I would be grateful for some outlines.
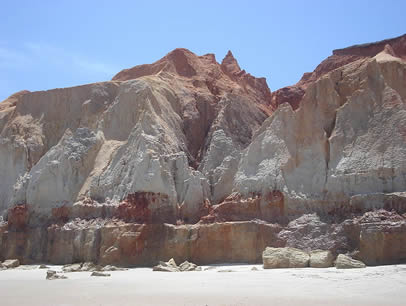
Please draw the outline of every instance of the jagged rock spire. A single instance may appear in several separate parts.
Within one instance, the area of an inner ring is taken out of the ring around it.
[[[237,61],[234,57],[231,51],[229,50],[225,57],[222,61],[221,65],[224,71],[229,73],[232,74],[238,73],[242,70],[241,69]]]

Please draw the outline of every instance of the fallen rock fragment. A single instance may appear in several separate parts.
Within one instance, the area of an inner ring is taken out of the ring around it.
[[[168,262],[166,262],[160,261],[158,265],[153,267],[153,271],[170,272],[180,272],[180,270],[175,261],[172,257]]]
[[[112,275],[108,273],[106,273],[100,272],[96,271],[92,272],[91,276],[102,277],[108,277]]]
[[[89,272],[101,271],[102,267],[91,262],[84,262],[82,266],[80,270],[80,271]]]
[[[315,250],[310,252],[310,259],[309,263],[310,267],[317,268],[325,268],[333,266],[334,258],[333,254],[329,251],[321,250]]]
[[[111,265],[107,265],[103,267],[102,266],[101,271],[125,271],[129,269],[126,268],[118,267]]]
[[[2,264],[2,266],[6,268],[6,269],[15,268],[19,266],[20,264],[20,263],[18,259],[7,259],[9,260],[5,260]]]
[[[62,269],[65,272],[88,272],[101,271],[103,267],[102,267],[91,262],[85,262],[83,263],[76,263],[72,264],[64,265]]]
[[[193,263],[186,261],[184,262],[178,266],[173,258],[171,258],[168,262],[164,262],[160,261],[158,265],[153,267],[153,271],[172,272],[178,272],[197,271],[202,271],[202,268]]]
[[[77,272],[81,271],[82,265],[84,264],[80,263],[74,263],[76,264],[72,264],[64,265],[62,268],[63,272]]]
[[[43,264],[39,265],[38,269],[48,269],[49,267]]]
[[[365,268],[366,266],[364,263],[358,260],[356,260],[350,257],[343,254],[339,254],[336,260],[335,265],[337,269],[342,269],[361,268]]]
[[[202,271],[202,268],[193,263],[191,263],[187,261],[186,261],[179,265],[179,269],[181,272],[188,271]]]
[[[277,248],[267,247],[263,253],[263,265],[264,269],[283,268],[301,268],[308,267],[310,258],[309,254],[304,251],[294,248],[284,247],[286,248]]]
[[[57,274],[57,272],[53,270],[48,270],[47,272],[46,279],[49,280],[63,279],[67,279],[67,277],[65,275],[61,274]]]

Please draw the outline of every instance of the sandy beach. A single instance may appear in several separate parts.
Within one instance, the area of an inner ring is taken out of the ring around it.
[[[260,265],[229,265],[225,266],[205,266],[201,272],[184,272],[176,273],[154,272],[149,268],[136,268],[125,271],[109,272],[112,277],[91,277],[89,272],[64,273],[69,279],[49,281],[45,279],[46,271],[33,266],[23,266],[10,270],[0,271],[0,293],[1,305],[170,305],[404,305],[406,298],[406,265],[400,265],[369,267],[365,269],[339,270],[334,268],[320,269],[307,268],[303,269],[285,269],[263,270]],[[55,270],[60,270],[62,266],[50,266]],[[251,271],[254,266],[259,271]]]

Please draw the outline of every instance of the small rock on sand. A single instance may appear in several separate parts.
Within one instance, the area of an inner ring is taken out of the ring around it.
[[[178,266],[173,258],[171,258],[168,262],[164,262],[160,261],[158,265],[153,267],[153,271],[172,272],[177,272],[196,271],[202,271],[202,268],[193,263],[186,261],[181,264]]]
[[[53,270],[48,270],[47,272],[46,279],[49,280],[63,279],[67,279],[67,277],[65,275],[61,274],[57,274],[57,272]]]
[[[126,268],[118,267],[111,265],[107,265],[103,267],[102,267],[101,271],[125,271],[129,269]]]
[[[110,274],[101,272],[95,271],[93,272],[92,272],[91,276],[102,277],[108,277],[112,275]]]

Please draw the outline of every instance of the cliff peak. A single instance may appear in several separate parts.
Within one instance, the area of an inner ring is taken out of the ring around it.
[[[230,49],[222,61],[221,66],[226,73],[232,74],[236,74],[242,71],[239,65],[232,52],[231,53]]]

